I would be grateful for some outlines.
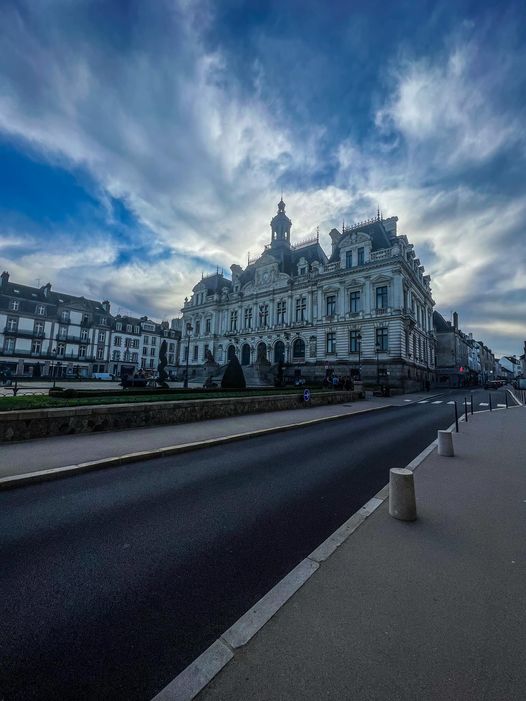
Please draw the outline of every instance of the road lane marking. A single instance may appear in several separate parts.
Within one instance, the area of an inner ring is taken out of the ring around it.
[[[417,402],[420,404],[425,404],[429,403],[429,400],[423,400],[421,401]]]
[[[498,402],[497,407],[502,407],[500,408],[504,407],[505,409],[506,405],[507,404],[502,403],[499,403]]]
[[[479,406],[489,406],[489,403],[481,402],[480,401]]]
[[[455,403],[455,401],[450,401],[446,403],[449,405],[454,405]]]
[[[432,402],[432,404],[438,405],[436,404],[441,404],[444,402],[442,400],[436,401]]]
[[[409,399],[405,399],[402,401],[407,402],[411,402],[414,400]]]

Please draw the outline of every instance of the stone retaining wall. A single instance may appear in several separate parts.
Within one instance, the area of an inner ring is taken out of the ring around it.
[[[288,395],[180,401],[120,404],[6,412],[0,414],[0,442],[24,440],[51,436],[116,430],[168,424],[177,424],[247,414],[306,407],[302,394]],[[358,399],[359,395],[355,392],[335,391],[336,392],[312,393],[311,406],[335,404]]]

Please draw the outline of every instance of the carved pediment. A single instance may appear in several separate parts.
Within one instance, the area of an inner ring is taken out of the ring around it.
[[[341,239],[340,244],[340,248],[347,246],[358,244],[364,244],[371,243],[372,237],[364,232],[357,231],[359,232],[352,232],[347,234]]]

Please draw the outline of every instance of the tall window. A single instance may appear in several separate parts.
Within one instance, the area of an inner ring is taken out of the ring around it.
[[[207,334],[211,332],[211,319],[209,318],[208,317],[205,321],[205,333],[207,333]]]
[[[326,350],[327,354],[335,354],[336,352],[336,336],[335,332],[329,332],[326,336]]]
[[[297,322],[301,321],[305,321],[306,305],[306,297],[303,296],[296,299],[296,320]]]
[[[198,349],[199,349],[198,345],[194,345],[193,350],[193,359],[194,361],[198,360]]]
[[[156,349],[155,347],[151,347],[150,350],[150,356],[151,356],[155,357],[156,353]]]
[[[57,357],[64,357],[65,353],[65,345],[61,343],[60,343],[58,344],[57,345]]]
[[[269,308],[268,304],[263,304],[259,305],[259,325],[260,327],[264,327],[268,326]]]
[[[20,305],[18,300],[11,300],[9,304],[9,309],[13,311],[18,311]]]
[[[293,359],[305,359],[305,342],[300,338],[296,338],[293,343]]]
[[[4,352],[9,353],[13,353],[15,349],[15,339],[11,338],[6,338],[4,341]]]
[[[252,308],[250,307],[246,307],[244,311],[244,326],[247,330],[252,328]]]
[[[88,341],[88,330],[86,329],[81,329],[80,332],[80,340],[83,341]]]
[[[41,305],[38,305],[36,308],[36,314],[39,315],[45,315],[46,311],[46,307]]]
[[[60,325],[62,326],[59,326],[58,337],[61,338],[66,338],[67,334],[67,328],[68,327]]]
[[[200,321],[196,321],[195,326],[195,335],[198,336],[200,335]]]
[[[360,265],[364,265],[364,247],[359,247],[357,253],[357,265],[362,266]]]
[[[61,312],[61,320],[66,323],[68,323],[70,319],[70,312],[66,310]]]
[[[286,305],[286,300],[282,300],[277,302],[277,325],[281,325],[285,323]]]
[[[236,331],[237,329],[237,315],[238,317],[237,311],[232,311],[230,315],[230,331]]]
[[[122,323],[117,321],[115,327],[117,331],[121,331],[122,329]]]
[[[360,291],[354,291],[350,293],[350,312],[353,313],[357,313],[360,309]]]
[[[138,361],[138,354],[137,352],[133,352],[131,358],[132,362],[137,363]]]
[[[152,346],[156,346],[157,337],[153,336],[151,338],[151,344]]]
[[[376,309],[386,309],[388,305],[388,286],[381,286],[376,288]]]
[[[81,346],[83,345],[79,346],[79,358],[85,358],[86,356],[87,349],[86,346]]]
[[[41,342],[40,340],[36,340],[32,342],[31,347],[31,353],[34,354],[40,354],[41,350]]]
[[[105,341],[106,333],[103,331],[99,331],[98,336],[98,342],[100,343],[104,343]]]
[[[8,318],[7,321],[7,331],[13,332],[17,331],[18,320],[15,318]]]
[[[351,330],[349,340],[350,341],[349,346],[349,350],[351,353],[355,353],[359,352],[360,348],[361,336],[359,330]]]
[[[112,353],[112,360],[115,361],[120,361],[120,351],[118,350],[114,350]]]
[[[120,347],[122,343],[122,337],[120,336],[115,336],[114,339],[114,346],[116,347]]]
[[[335,315],[336,311],[336,295],[328,295],[326,299],[326,302],[327,316],[331,316]]]
[[[36,321],[34,325],[34,334],[39,336],[43,336],[44,334],[44,324],[41,322]]]
[[[376,346],[379,351],[388,351],[388,329],[384,327],[382,328],[376,328]]]
[[[352,251],[347,251],[346,254],[346,266],[347,268],[351,268],[352,266],[352,261],[353,255]]]

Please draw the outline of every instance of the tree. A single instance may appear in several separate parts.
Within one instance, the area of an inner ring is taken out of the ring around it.
[[[247,386],[242,368],[236,355],[234,353],[228,364],[221,382],[221,387],[224,389],[243,389]]]
[[[158,384],[163,388],[168,388],[168,385],[166,381],[168,377],[168,375],[165,369],[167,365],[167,341],[163,340],[160,348],[158,370]]]

